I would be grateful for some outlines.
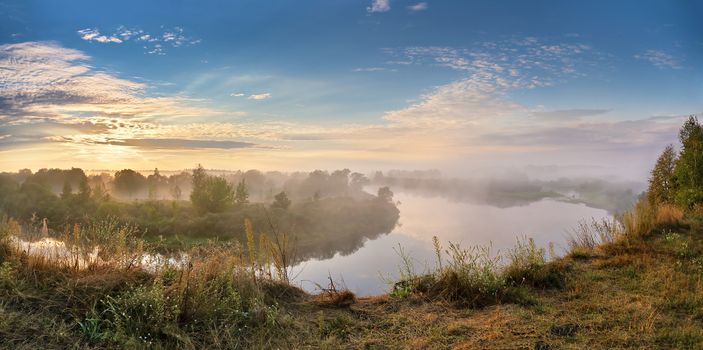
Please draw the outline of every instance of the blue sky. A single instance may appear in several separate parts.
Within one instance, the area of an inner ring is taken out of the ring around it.
[[[364,1],[126,1],[114,2],[0,1],[0,73],[0,152],[0,169],[82,166],[88,168],[186,168],[197,162],[219,168],[301,169],[347,167],[363,169],[435,167],[458,174],[480,169],[556,165],[640,178],[663,145],[674,141],[682,116],[703,111],[703,25],[700,21],[703,5],[693,1]]]

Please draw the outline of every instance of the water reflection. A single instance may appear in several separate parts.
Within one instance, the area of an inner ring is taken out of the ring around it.
[[[513,247],[518,236],[532,237],[539,246],[546,247],[553,241],[558,252],[564,248],[567,231],[583,219],[608,217],[608,213],[604,210],[555,200],[545,199],[525,205],[504,208],[483,204],[454,202],[440,197],[423,197],[406,193],[396,193],[396,199],[400,201],[400,224],[389,234],[365,241],[362,247],[353,253],[345,255],[337,253],[331,258],[310,260],[295,267],[296,280],[306,290],[314,291],[317,283],[325,286],[329,274],[336,280],[343,280],[348,288],[360,295],[382,294],[387,288],[384,278],[391,280],[397,276],[399,258],[394,250],[400,245],[413,256],[417,271],[421,271],[435,260],[431,240],[435,234],[444,244],[448,241],[457,242],[465,246],[492,244],[493,251],[503,251]]]

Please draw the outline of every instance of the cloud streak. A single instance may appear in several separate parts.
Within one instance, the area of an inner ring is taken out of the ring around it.
[[[655,66],[661,69],[681,69],[682,67],[681,62],[673,56],[663,51],[657,50],[649,50],[635,55],[634,58],[641,60],[646,61]]]

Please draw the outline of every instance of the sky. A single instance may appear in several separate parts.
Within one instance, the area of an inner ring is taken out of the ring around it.
[[[435,168],[458,176],[529,171],[544,174],[615,176],[642,180],[664,145],[677,142],[677,130],[686,116],[703,112],[703,3],[695,1],[404,1],[398,0],[320,1],[0,1],[0,170],[81,167],[85,169],[185,169],[200,163],[207,168],[226,169],[300,170],[350,168],[358,171]]]

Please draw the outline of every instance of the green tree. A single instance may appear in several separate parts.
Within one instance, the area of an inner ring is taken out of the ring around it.
[[[649,178],[649,186],[647,194],[650,204],[655,205],[663,203],[669,203],[673,201],[673,181],[674,169],[677,155],[672,145],[668,145],[657,160]]]
[[[230,206],[234,198],[234,191],[233,186],[222,177],[216,177],[207,175],[203,167],[200,165],[194,170],[192,179],[193,183],[193,190],[191,193],[191,201],[198,212],[203,213],[217,213],[222,212]]]
[[[240,205],[248,203],[249,192],[246,183],[246,182],[243,178],[243,180],[239,182],[236,189],[235,202],[238,205]]]
[[[288,209],[291,204],[291,200],[290,200],[285,192],[286,191],[283,191],[279,193],[273,198],[275,199],[272,205],[273,209],[274,208]]]
[[[695,116],[690,116],[681,129],[679,136],[682,146],[681,152],[674,168],[675,201],[680,205],[685,207],[689,207],[699,203],[703,203],[703,130]]]

